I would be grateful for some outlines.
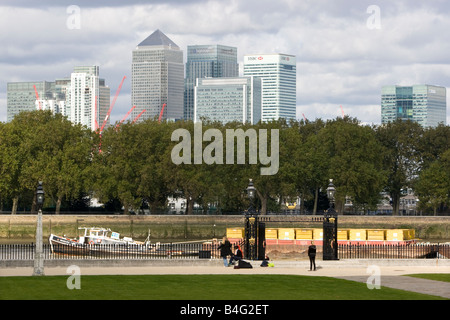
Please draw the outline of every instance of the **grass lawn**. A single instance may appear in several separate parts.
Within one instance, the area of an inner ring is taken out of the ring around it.
[[[406,275],[408,276],[426,279],[431,280],[442,281],[446,282],[450,282],[450,274],[409,274],[411,275]]]
[[[91,276],[85,275],[80,278],[81,289],[68,289],[66,283],[69,276],[17,277],[0,277],[0,300],[24,300],[28,299],[35,300],[414,300],[441,299],[438,297],[383,287],[378,290],[369,290],[364,283],[326,277],[286,275],[129,275]]]

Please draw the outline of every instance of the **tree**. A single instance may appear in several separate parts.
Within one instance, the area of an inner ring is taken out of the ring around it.
[[[423,136],[423,128],[416,122],[398,120],[379,126],[376,130],[376,137],[383,147],[383,167],[387,174],[387,180],[385,185],[385,189],[390,195],[392,199],[393,214],[398,216],[401,193],[402,189],[412,186],[413,179],[418,175],[421,161],[420,151],[421,140]]]
[[[115,125],[110,127],[102,133],[102,137],[101,151],[96,154],[93,174],[96,176],[96,182],[93,187],[94,193],[102,202],[106,202],[110,199],[118,198],[124,207],[124,214],[128,214],[133,209],[138,210],[142,203],[142,199],[138,193],[142,165],[145,160],[141,153],[148,147],[143,142],[141,135],[139,134],[140,126],[129,123],[121,125],[118,129]]]
[[[43,181],[47,196],[46,200],[53,199],[56,204],[56,212],[59,213],[62,198],[76,196],[83,188],[83,172],[89,165],[92,140],[89,130],[78,125],[74,125],[60,114],[55,115],[48,111],[34,111],[30,112],[22,112],[9,123],[2,126],[2,140],[0,149],[1,157],[1,189],[13,199],[12,215],[16,213],[20,196],[29,193],[34,194],[38,181]],[[32,209],[34,206],[34,196],[33,200]]]
[[[448,202],[450,198],[450,149],[443,153],[441,157],[433,162],[428,168],[423,169],[420,173],[418,178],[414,185],[415,192],[419,199],[419,203],[422,208],[432,207],[435,217],[437,214],[437,210],[441,204]]]
[[[350,197],[354,205],[369,209],[370,208],[375,208],[379,201],[381,192],[385,181],[385,175],[382,169],[381,145],[374,135],[372,128],[360,125],[357,119],[353,119],[346,117],[344,119],[338,118],[333,121],[328,121],[325,127],[320,133],[320,144],[326,146],[328,152],[329,164],[328,177],[332,178],[333,182],[336,186],[336,201],[341,203],[342,209],[347,197]]]

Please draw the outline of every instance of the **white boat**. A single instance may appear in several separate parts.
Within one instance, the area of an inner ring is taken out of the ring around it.
[[[60,253],[83,254],[88,254],[94,252],[101,252],[120,253],[125,251],[128,252],[144,254],[154,252],[159,248],[159,243],[151,244],[149,240],[150,233],[145,241],[137,241],[127,237],[120,238],[120,234],[116,232],[112,232],[109,228],[93,227],[83,227],[78,230],[84,230],[84,234],[81,235],[76,239],[51,234],[49,237],[49,241],[52,253],[58,252]]]

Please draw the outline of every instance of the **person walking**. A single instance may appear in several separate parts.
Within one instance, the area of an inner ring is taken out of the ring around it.
[[[231,244],[227,238],[228,237],[223,237],[223,239],[221,243],[218,247],[218,250],[220,250],[220,255],[223,259],[223,262],[225,267],[228,267],[228,256],[232,256],[231,245]]]
[[[312,267],[314,266],[314,271],[316,271],[315,257],[316,255],[316,246],[314,245],[314,241],[311,241],[311,245],[308,248],[308,255],[310,262],[310,271],[312,271]]]

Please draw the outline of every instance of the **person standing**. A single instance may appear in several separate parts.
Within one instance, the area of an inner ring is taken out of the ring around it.
[[[315,257],[316,255],[316,246],[314,245],[314,241],[311,241],[311,245],[308,248],[308,255],[310,262],[310,271],[312,271],[312,267],[314,266],[314,271],[316,271]]]
[[[218,246],[218,250],[220,250],[220,255],[223,259],[224,265],[226,267],[228,267],[228,259],[227,257],[232,255],[231,246],[231,244],[227,238],[228,237],[223,237],[222,243]]]

